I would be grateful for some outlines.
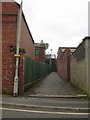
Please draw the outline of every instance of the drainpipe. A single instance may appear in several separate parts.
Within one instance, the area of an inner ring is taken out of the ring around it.
[[[50,61],[50,70],[51,72],[52,64],[52,49],[49,50],[51,50]]]
[[[51,53],[50,55],[50,72],[51,70]]]
[[[20,10],[19,15],[18,26],[17,37],[16,50],[16,54],[13,55],[16,57],[16,64],[15,73],[14,82],[13,95],[16,96],[18,95],[18,83],[19,79],[18,75],[19,69],[19,60],[20,54],[19,54],[20,40],[21,27],[22,13],[22,8],[23,0],[21,0]]]

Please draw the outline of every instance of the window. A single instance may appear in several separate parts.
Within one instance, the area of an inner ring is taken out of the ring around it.
[[[35,49],[35,55],[39,55],[39,49]]]

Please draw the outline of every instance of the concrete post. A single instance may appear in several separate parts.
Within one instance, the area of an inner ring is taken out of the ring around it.
[[[18,92],[18,79],[19,81],[18,75],[19,69],[18,71],[19,67],[19,56],[18,58],[19,52],[20,43],[20,39],[21,35],[20,37],[21,30],[21,26],[22,14],[22,4],[23,0],[21,0],[20,10],[19,17],[18,27],[17,40],[16,53],[17,57],[16,58],[16,67],[15,71],[14,84],[14,88],[13,92],[14,96],[17,96]]]

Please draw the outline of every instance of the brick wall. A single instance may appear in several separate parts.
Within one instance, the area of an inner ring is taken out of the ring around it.
[[[45,62],[45,48],[41,47],[36,47],[34,48],[39,50],[39,54],[37,55],[35,55],[35,60],[42,62],[46,63]]]
[[[19,94],[23,94],[24,92],[24,57],[21,57],[19,63],[20,61],[19,66]]]
[[[2,14],[17,14],[18,12],[18,8],[19,8],[17,4],[18,3],[12,2],[2,2]]]
[[[70,59],[69,61],[70,54],[70,50],[68,49],[67,48],[63,54],[61,51],[61,50],[60,48],[58,52],[57,63],[57,71],[61,78],[63,78],[65,80],[69,81],[70,79],[70,72],[69,74],[70,68]]]
[[[32,41],[32,37],[31,37],[26,25],[25,21],[23,20],[25,19],[22,19],[21,32],[21,39],[20,46],[21,48],[25,48],[25,54],[23,55],[27,56],[31,57],[29,58],[35,59],[35,50],[34,43]],[[23,17],[24,17],[24,16],[23,15]]]
[[[8,93],[12,94],[13,90],[14,77],[15,73],[15,62],[14,53],[16,52],[11,52],[10,50],[10,46],[12,46],[16,47],[17,30],[17,25],[18,15],[19,5],[13,2],[11,3],[2,3],[2,72],[3,70],[2,75],[2,87],[3,93]],[[22,35],[21,40],[20,47],[25,49],[25,55],[30,57],[33,59],[34,59],[34,45],[31,34],[29,30],[25,21],[24,14],[23,16],[21,32],[21,37]],[[24,88],[23,90],[24,74],[24,64],[23,57],[24,55],[21,55],[20,61],[19,64],[19,93],[23,93]]]
[[[16,25],[18,24],[11,22],[3,22],[2,25],[2,79],[3,77],[2,81],[2,85],[3,91],[4,92],[10,93],[12,91],[13,87],[14,72],[15,70],[15,62],[14,53],[12,52],[10,52],[10,45],[14,45],[15,47],[16,35]]]
[[[2,40],[1,42],[2,36],[2,29],[0,29],[0,94],[2,91]],[[2,8],[2,4],[0,3],[0,15],[2,13],[2,9],[1,8]],[[2,22],[0,22],[0,28],[2,28]],[[0,16],[0,21],[2,21],[2,16]]]

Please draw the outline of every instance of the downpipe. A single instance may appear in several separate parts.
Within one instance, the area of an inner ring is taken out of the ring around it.
[[[18,25],[17,38],[16,50],[16,54],[14,54],[14,57],[16,57],[16,62],[15,73],[14,82],[13,95],[16,96],[18,95],[18,83],[19,79],[18,75],[19,77],[18,71],[19,73],[19,59],[20,55],[19,51],[20,45],[20,40],[21,26],[22,14],[22,10],[23,0],[21,0],[20,10],[19,15]]]

